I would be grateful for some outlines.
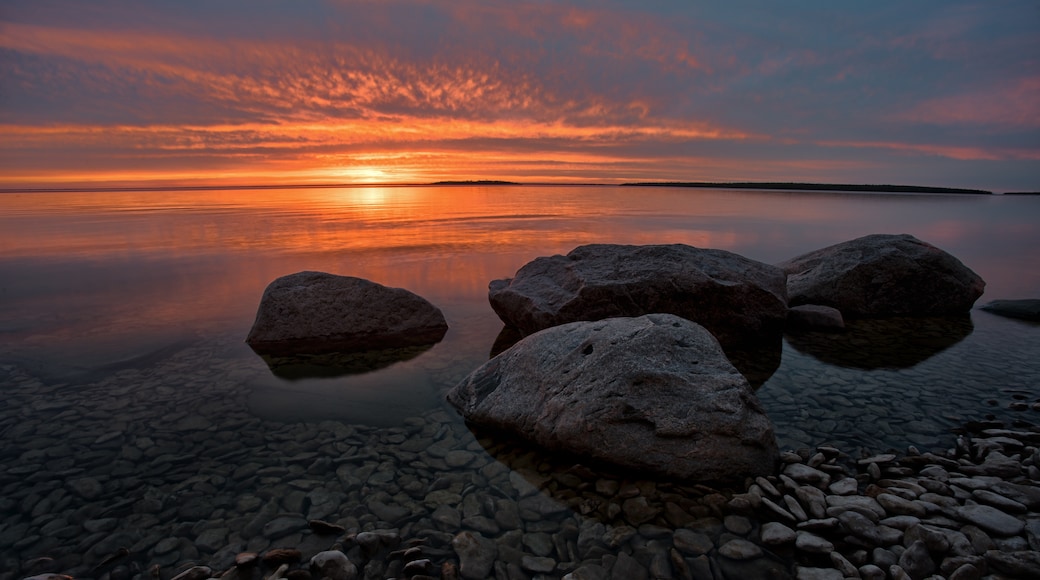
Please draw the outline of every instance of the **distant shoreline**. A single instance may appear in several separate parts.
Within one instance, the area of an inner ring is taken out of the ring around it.
[[[955,194],[994,195],[991,191],[972,189],[922,186],[875,184],[838,184],[816,183],[782,182],[635,182],[621,184],[621,186],[636,187],[678,187],[728,189],[755,189],[805,191],[827,191],[850,192],[888,193],[930,193]]]
[[[585,186],[610,187],[671,187],[717,189],[737,189],[797,191],[881,193],[999,195],[990,191],[975,189],[922,186],[878,184],[844,184],[789,182],[631,182],[614,185],[602,183],[549,183],[545,182],[527,183],[499,180],[444,180],[435,182],[405,184],[401,183],[367,184],[361,183],[326,183],[259,185],[172,185],[59,187],[0,187],[0,194],[57,193],[189,191],[304,189],[357,188],[368,187],[420,187],[443,186],[513,186],[562,187]],[[1021,196],[1040,195],[1040,192],[1017,191],[998,194]]]

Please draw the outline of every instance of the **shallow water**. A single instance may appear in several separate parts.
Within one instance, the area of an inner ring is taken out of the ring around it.
[[[411,478],[408,442],[425,433],[445,448],[476,453],[480,458],[447,471],[470,473],[498,461],[443,402],[443,393],[488,358],[503,327],[486,302],[487,281],[510,276],[527,261],[587,243],[680,243],[724,249],[770,263],[868,233],[909,233],[949,251],[987,280],[986,300],[1040,296],[1040,198],[762,192],[655,188],[513,186],[505,187],[369,187],[297,190],[2,194],[0,202],[0,423],[5,444],[0,455],[0,551],[8,564],[48,553],[85,566],[102,558],[128,522],[139,528],[141,561],[171,565],[191,559],[191,548],[157,549],[163,538],[197,538],[259,508],[255,500],[306,481],[341,482],[344,490],[326,516],[335,519],[370,499],[336,474],[340,459],[353,456],[374,480],[393,459],[395,471]],[[1005,421],[1038,419],[1032,404],[1040,399],[1040,327],[975,310],[966,319],[857,325],[844,335],[804,335],[785,339],[779,367],[757,392],[775,423],[782,448],[832,443],[850,451],[949,447],[952,427],[990,415]],[[319,378],[278,377],[243,343],[264,286],[278,276],[307,269],[357,276],[415,291],[442,308],[451,328],[443,341],[424,353],[369,374]],[[192,497],[212,487],[223,503],[191,511]],[[235,543],[226,529],[222,541],[210,540],[199,557]],[[261,476],[234,476],[254,463]],[[315,461],[327,456],[338,462],[323,469]],[[149,497],[160,504],[155,512],[141,507]],[[423,473],[442,468],[433,456]]]

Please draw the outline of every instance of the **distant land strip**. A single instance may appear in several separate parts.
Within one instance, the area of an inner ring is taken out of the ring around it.
[[[637,182],[620,184],[624,186],[657,186],[703,188],[761,189],[776,190],[817,191],[879,192],[896,193],[928,193],[993,195],[991,191],[971,189],[921,186],[868,184],[837,184],[815,183],[781,182]]]
[[[431,185],[450,185],[454,186],[469,185],[522,185],[521,183],[509,181],[497,180],[446,180],[444,181],[439,181],[431,183]]]

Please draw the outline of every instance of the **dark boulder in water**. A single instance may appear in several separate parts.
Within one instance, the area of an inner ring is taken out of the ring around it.
[[[985,283],[977,274],[947,252],[907,234],[896,235],[876,234],[866,236],[811,252],[778,264],[788,275],[787,287],[790,305],[817,304],[837,308],[846,317],[935,316],[968,312],[984,291]]]
[[[551,451],[569,453],[628,469],[687,480],[729,481],[773,473],[779,455],[771,422],[749,384],[725,356],[717,340],[701,326],[672,314],[651,314],[646,316],[564,324],[532,334],[480,367],[450,391],[447,399],[472,423],[526,439]]]
[[[697,323],[708,329],[727,350],[735,346],[774,341],[782,332],[787,312],[785,273],[778,268],[723,250],[697,248],[680,244],[643,246],[594,244],[578,247],[565,256],[540,257],[523,266],[512,279],[494,280],[489,286],[489,300],[494,310],[504,322],[526,334],[561,324],[578,321],[592,321],[612,317],[631,317],[654,313],[671,313]]]
[[[360,278],[305,271],[278,278],[265,289],[255,321],[245,341],[258,353],[283,356],[305,353],[354,352],[434,344],[442,339],[448,327],[441,311],[423,298],[407,290],[388,287]]]

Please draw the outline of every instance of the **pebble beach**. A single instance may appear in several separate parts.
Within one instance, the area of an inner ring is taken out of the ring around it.
[[[229,361],[202,347],[189,347],[152,366],[122,370],[75,389],[38,379],[14,364],[0,368],[0,380],[9,387],[0,426],[5,441],[0,472],[0,578],[6,580],[53,574],[109,580],[231,578],[603,578],[1031,578],[1040,568],[1040,429],[1032,402],[1007,391],[993,406],[1003,412],[930,437],[940,445],[865,446],[798,445],[799,438],[813,438],[820,421],[801,421],[805,428],[794,432],[778,422],[784,466],[778,475],[721,487],[647,479],[545,455],[495,436],[474,434],[448,407],[419,414],[394,427],[373,427],[333,421],[273,421],[249,413],[249,387],[257,365]],[[440,382],[456,381],[458,370],[445,367]]]

